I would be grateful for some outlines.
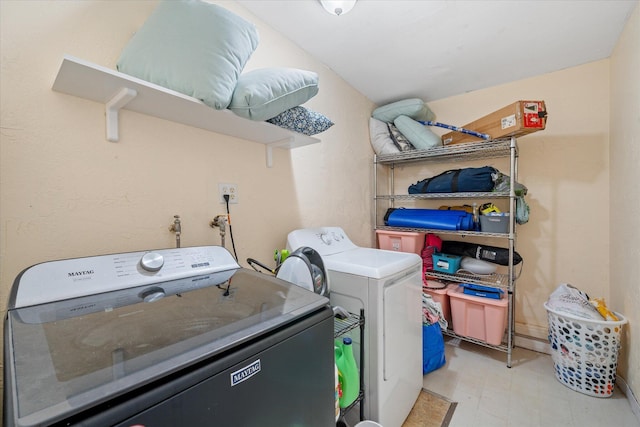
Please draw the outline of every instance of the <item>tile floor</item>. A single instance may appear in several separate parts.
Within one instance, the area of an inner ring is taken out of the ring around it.
[[[446,365],[424,376],[424,387],[458,403],[449,427],[499,427],[503,426],[584,427],[598,426],[623,427],[640,427],[640,421],[636,418],[624,393],[617,388],[610,398],[596,398],[569,389],[555,378],[553,364],[549,355],[518,348],[512,354],[512,368],[506,368],[506,353],[487,348],[445,336]]]

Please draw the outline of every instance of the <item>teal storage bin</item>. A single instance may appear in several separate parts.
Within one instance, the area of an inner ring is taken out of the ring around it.
[[[441,329],[438,323],[435,323],[431,325],[423,325],[423,375],[433,371],[443,366],[446,361],[445,357],[444,342]]]
[[[461,256],[453,255],[442,253],[435,253],[432,255],[433,263],[433,270],[436,271],[445,273],[454,274],[459,269],[462,257]]]

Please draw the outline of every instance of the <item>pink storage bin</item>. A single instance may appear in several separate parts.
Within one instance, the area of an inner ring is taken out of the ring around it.
[[[474,338],[485,342],[492,345],[500,345],[506,329],[508,317],[507,315],[508,299],[504,298],[499,300],[468,295],[463,293],[463,289],[459,285],[447,290],[449,298],[453,328],[454,332],[459,335]]]
[[[425,233],[413,232],[404,232],[381,230],[376,230],[379,249],[383,249],[395,251],[415,253],[420,255],[425,243]]]
[[[450,299],[448,293],[447,293],[449,289],[453,289],[457,287],[457,285],[447,285],[449,286],[439,289],[434,289],[426,287],[423,287],[423,292],[430,295],[434,301],[441,304],[444,317],[447,321],[450,326],[452,322],[450,303]],[[432,282],[429,279],[428,282]]]

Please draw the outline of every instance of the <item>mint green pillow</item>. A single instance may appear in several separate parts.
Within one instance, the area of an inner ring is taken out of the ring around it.
[[[399,101],[382,106],[373,111],[372,116],[378,120],[389,123],[393,123],[396,118],[401,115],[407,116],[415,120],[429,121],[435,119],[435,115],[421,99],[416,98],[412,98]]]
[[[240,75],[230,103],[228,108],[238,115],[253,120],[262,121],[272,118],[289,109],[303,104],[318,93],[318,76],[316,72],[290,68],[265,68],[251,71]]]
[[[394,124],[398,129],[409,141],[416,149],[421,150],[429,149],[437,146],[442,145],[441,138],[430,130],[430,129],[407,116],[401,115],[395,119]]]
[[[257,47],[259,39],[255,26],[229,11],[219,6],[198,0],[177,1],[171,0],[162,0],[143,25],[133,36],[123,50],[117,62],[117,69],[122,72],[198,99],[215,109],[225,109],[229,104],[238,79],[247,61]]]

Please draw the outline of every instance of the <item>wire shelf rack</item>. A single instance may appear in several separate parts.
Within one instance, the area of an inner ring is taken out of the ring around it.
[[[403,163],[422,162],[431,160],[440,162],[444,161],[471,160],[498,157],[502,157],[509,154],[511,146],[511,139],[497,139],[493,141],[465,143],[432,148],[428,150],[412,150],[399,153],[379,155],[375,156],[375,163],[386,165],[391,164]],[[516,147],[516,157],[517,155],[517,145]]]

